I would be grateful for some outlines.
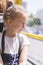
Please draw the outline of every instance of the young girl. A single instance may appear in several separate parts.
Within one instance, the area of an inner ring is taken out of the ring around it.
[[[20,33],[21,31],[24,27],[28,17],[26,13],[24,8],[22,6],[18,5],[12,5],[12,6],[8,8],[6,12],[5,12],[3,17],[4,21],[4,28],[2,34],[0,32],[0,65],[26,65],[28,52],[28,47],[29,45],[28,38],[24,35]]]

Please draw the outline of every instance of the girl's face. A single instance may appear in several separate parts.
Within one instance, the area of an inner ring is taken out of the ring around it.
[[[22,17],[19,18],[14,21],[10,20],[9,22],[11,23],[8,23],[8,28],[11,28],[9,29],[13,31],[11,32],[16,32],[17,33],[21,31],[24,27],[25,23],[25,18],[20,18]]]
[[[17,23],[15,20],[14,27],[16,31],[17,32],[18,32],[22,31],[23,27],[24,29],[25,21],[19,20],[17,20]]]

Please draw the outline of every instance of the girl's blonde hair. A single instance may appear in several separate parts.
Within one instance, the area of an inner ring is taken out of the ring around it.
[[[16,5],[13,5],[6,10],[8,11],[5,12],[3,17],[4,21],[5,21],[10,18],[12,20],[14,20],[22,16],[27,20],[28,17],[26,12],[24,8],[22,6],[18,5],[14,4]]]

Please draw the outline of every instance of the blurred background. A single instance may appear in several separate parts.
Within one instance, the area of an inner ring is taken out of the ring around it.
[[[25,30],[26,32],[33,33],[34,35],[34,33],[39,35],[43,35],[43,0],[22,0],[22,4],[26,10],[26,11],[28,14],[28,19],[29,17],[28,21],[27,26]],[[28,31],[28,29],[29,29],[29,30]]]

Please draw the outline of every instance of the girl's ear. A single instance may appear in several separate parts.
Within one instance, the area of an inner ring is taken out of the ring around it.
[[[7,23],[8,25],[12,24],[11,18],[10,20],[9,18]]]

